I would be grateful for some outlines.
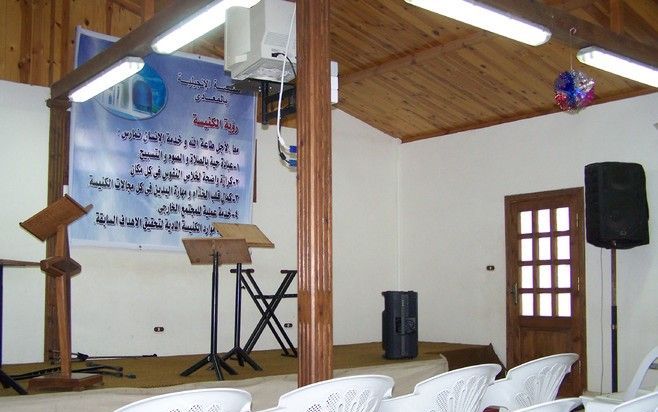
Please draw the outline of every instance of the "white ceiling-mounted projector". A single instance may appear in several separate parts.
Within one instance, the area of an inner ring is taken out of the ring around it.
[[[248,79],[255,79],[280,82],[283,67],[284,55],[287,47],[287,58],[296,66],[296,31],[294,11],[294,3],[283,0],[262,0],[251,8],[239,7],[232,7],[226,10],[224,58],[225,62],[225,70],[230,72],[233,79],[241,80]],[[291,81],[295,76],[290,63],[286,61],[284,77],[285,82]]]

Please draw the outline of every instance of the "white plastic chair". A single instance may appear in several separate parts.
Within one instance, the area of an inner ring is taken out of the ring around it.
[[[623,395],[622,400],[627,401],[635,398],[645,393],[640,391],[641,385],[648,372],[652,369],[652,365],[658,361],[658,345],[651,350],[647,354],[640,363],[631,381]],[[658,390],[657,386],[654,390]]]
[[[579,398],[562,398],[564,399],[555,400],[538,404],[525,408],[517,410],[517,412],[569,412],[583,403]]]
[[[416,385],[413,393],[383,400],[381,405],[380,412],[477,412],[480,401],[486,389],[493,381],[502,367],[496,364],[483,364],[458,369],[441,374],[425,380]]]
[[[652,366],[658,361],[658,346],[656,346],[645,356],[638,366],[631,381],[624,391],[608,393],[592,397],[588,396],[581,397],[585,403],[586,409],[596,412],[611,412],[614,408],[622,403],[652,392],[658,391],[655,380],[655,372],[651,379],[647,379],[649,385],[642,385],[652,369],[655,371],[656,366]]]
[[[544,357],[527,362],[509,370],[505,378],[496,381],[488,387],[483,397],[480,410],[490,407],[498,407],[512,411],[550,401],[555,400],[560,385],[565,377],[571,370],[571,365],[578,360],[578,355],[574,353],[564,353]]]
[[[299,388],[282,395],[279,399],[278,406],[261,412],[373,412],[378,411],[382,398],[391,396],[394,382],[392,378],[384,375],[355,375],[341,378],[337,378],[319,382]]]
[[[252,397],[250,393],[243,390],[228,388],[212,388],[175,392],[148,398],[138,401],[132,403],[115,410],[115,412],[233,412],[250,412]]]
[[[630,400],[619,405],[613,409],[613,412],[658,412],[658,391],[656,391],[640,397]]]

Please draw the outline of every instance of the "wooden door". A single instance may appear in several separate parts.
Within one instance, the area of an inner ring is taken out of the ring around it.
[[[507,363],[510,368],[539,357],[565,352],[579,353],[580,358],[572,367],[560,390],[562,396],[579,396],[586,386],[585,291],[583,188],[573,188],[561,190],[509,196],[505,197],[507,273]]]

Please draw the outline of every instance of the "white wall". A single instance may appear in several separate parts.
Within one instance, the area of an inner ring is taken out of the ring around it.
[[[334,342],[340,344],[377,341],[381,340],[381,313],[384,306],[382,291],[397,289],[397,165],[398,141],[370,127],[341,111],[333,110],[333,243],[334,265],[333,275],[334,283]]]
[[[505,276],[504,195],[583,186],[583,166],[589,163],[610,160],[642,163],[647,177],[647,194],[651,211],[650,234],[657,237],[658,193],[658,132],[654,126],[658,121],[658,93],[646,96],[590,107],[578,114],[561,113],[403,145],[400,150],[399,200],[401,289],[419,290],[419,316],[421,339],[485,344],[491,342],[501,358],[505,357]],[[619,362],[619,382],[621,389],[628,383],[637,364],[645,353],[658,343],[658,242],[654,241],[649,245],[618,252]],[[599,390],[603,372],[603,390],[609,390],[610,372],[610,325],[609,252],[603,251],[603,274],[599,262],[599,249],[588,245],[586,249],[588,384],[590,389]],[[486,265],[494,265],[496,269],[493,273],[485,270]]]
[[[72,350],[92,355],[138,355],[155,353],[161,355],[205,353],[209,350],[210,266],[192,266],[184,253],[74,247],[70,255],[82,265],[83,272],[72,279]],[[396,181],[397,141],[338,110],[333,110],[334,221],[334,325],[336,343],[361,342],[380,340],[382,298],[379,292],[396,287]],[[1,153],[6,202],[1,217],[6,236],[0,238],[3,258],[39,260],[44,257],[45,245],[19,228],[18,223],[46,206],[46,191],[48,138],[48,111],[44,103],[49,89],[0,81],[1,109],[0,126],[5,133],[5,150]],[[281,164],[276,151],[275,128],[257,128],[258,150],[257,162],[257,201],[253,206],[253,220],[276,245],[275,249],[253,249],[252,254],[257,279],[264,292],[273,292],[281,280],[280,269],[296,267],[296,174]],[[41,361],[43,349],[43,274],[37,269],[5,269],[4,359],[6,363]],[[223,266],[220,270],[220,302],[219,351],[228,350],[233,344],[234,277]],[[246,292],[243,297],[243,344],[260,316]],[[296,299],[285,300],[276,312],[280,320],[295,324],[288,333],[296,344]],[[279,347],[267,329],[256,349]],[[294,141],[295,130],[283,128],[286,140]],[[154,333],[153,326],[164,326],[164,333]]]
[[[2,189],[3,193],[0,217],[0,225],[3,234],[0,238],[0,259],[39,261],[45,255],[45,245],[18,225],[46,205],[47,193],[47,178],[49,114],[47,110],[34,110],[44,106],[50,91],[45,88],[0,81],[0,124],[2,147],[0,151],[0,169],[2,173]],[[16,268],[4,267],[3,320],[3,344],[2,348],[3,362],[27,362],[41,356],[43,351],[44,293],[45,278],[39,268]]]
[[[503,196],[583,185],[583,165],[604,160],[632,161],[644,164],[651,215],[658,215],[658,167],[655,159],[658,152],[658,93],[589,108],[576,115],[558,114],[402,145],[388,136],[339,111],[333,110],[334,339],[337,344],[380,340],[384,290],[417,290],[419,294],[421,339],[482,344],[492,342],[499,356],[505,356],[505,276]],[[206,353],[209,347],[210,267],[192,267],[184,254],[75,247],[71,255],[82,264],[83,272],[72,280],[73,350],[95,355],[118,355]],[[0,81],[0,123],[6,149],[0,152],[5,202],[0,217],[5,235],[0,240],[3,259],[40,260],[45,252],[44,245],[18,227],[19,223],[46,205],[48,128],[47,89]],[[273,291],[280,279],[279,270],[296,266],[296,175],[281,165],[276,154],[274,127],[258,131],[257,201],[254,205],[253,220],[277,244],[275,249],[253,250],[254,269],[264,290]],[[624,387],[643,354],[658,342],[657,241],[649,245],[618,252],[618,277],[620,387]],[[43,348],[43,274],[37,269],[5,269],[3,359],[7,364],[40,360]],[[603,389],[609,389],[609,253],[604,250],[601,274],[598,248],[586,247],[588,379],[590,388],[598,390],[603,359]],[[231,348],[234,282],[223,267],[221,275],[220,351]],[[257,311],[245,295],[243,318],[243,343],[258,318]],[[277,313],[282,321],[296,322],[296,301],[284,301]],[[276,343],[267,330],[257,348],[276,348]],[[650,218],[651,236],[657,237],[655,217]],[[283,128],[285,139],[294,140],[295,131]],[[166,327],[162,335],[152,332],[155,325]],[[484,270],[487,264],[496,265],[494,273]],[[296,343],[295,328],[289,332]]]

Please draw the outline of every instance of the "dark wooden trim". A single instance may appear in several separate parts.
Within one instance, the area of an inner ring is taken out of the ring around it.
[[[436,137],[489,127],[517,121],[546,115],[561,112],[559,107],[555,106],[545,110],[538,110],[534,112],[530,112],[488,121],[484,121],[479,123],[461,127],[437,129],[436,131],[412,135],[402,136],[398,137],[402,143],[409,143],[415,141]],[[641,87],[636,89],[628,91],[627,93],[617,94],[614,96],[597,96],[591,106],[597,105],[610,102],[654,93],[656,89]]]
[[[64,76],[51,86],[51,99],[65,99],[70,91],[109,67],[112,64],[127,56],[143,57],[152,52],[151,45],[152,41],[165,31],[211,2],[213,0],[188,0],[176,2],[170,7],[156,14],[149,20],[119,40],[110,47],[92,58],[84,64]]]
[[[332,237],[332,198],[331,133],[329,51],[329,0],[298,0],[296,16],[298,77],[297,81],[298,117],[298,182],[297,186],[298,228],[298,325],[299,365],[298,382],[300,386],[331,378],[333,373]]]
[[[602,48],[653,66],[658,68],[658,42],[654,42],[652,45],[641,43],[627,36],[617,34],[607,28],[603,28],[576,17],[566,12],[554,7],[547,6],[536,0],[478,0],[481,2],[541,25],[551,30],[553,39],[557,39],[565,44],[573,45],[574,50],[589,46],[598,46]]]

